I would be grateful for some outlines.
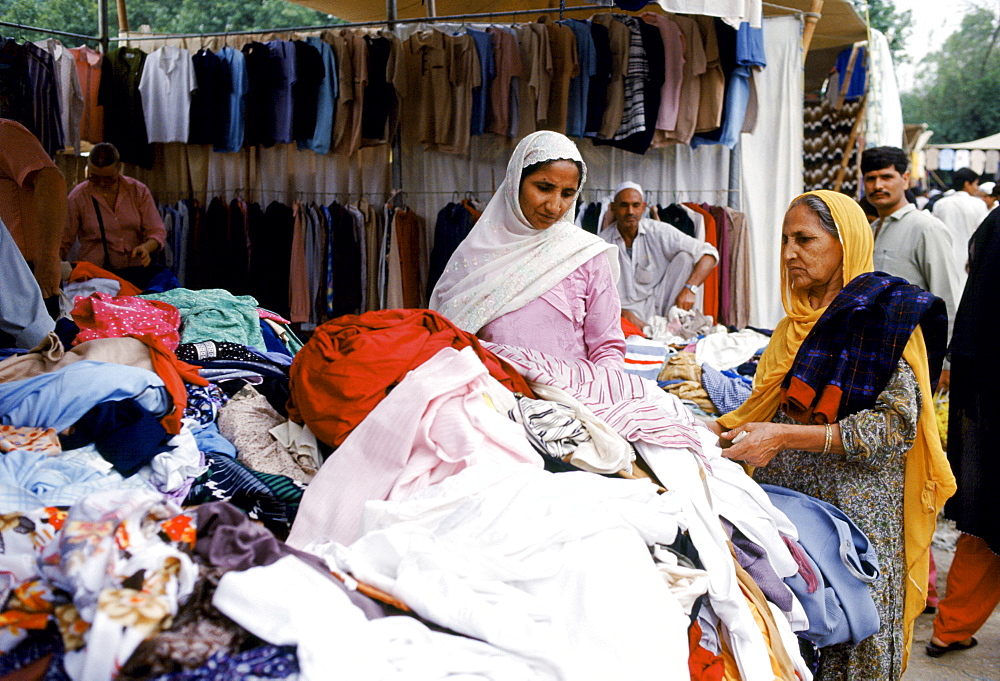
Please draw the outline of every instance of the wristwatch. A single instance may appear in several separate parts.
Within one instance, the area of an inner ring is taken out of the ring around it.
[[[687,284],[683,286],[692,292],[692,293],[697,295],[701,288],[701,285]]]

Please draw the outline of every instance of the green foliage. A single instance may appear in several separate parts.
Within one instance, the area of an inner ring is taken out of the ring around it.
[[[897,12],[894,3],[890,0],[854,0],[855,8],[863,19],[867,8],[868,17],[871,26],[886,35],[894,62],[898,64],[908,60],[905,50],[905,44],[912,31],[912,10]]]
[[[996,95],[1000,90],[1000,44],[995,44],[998,36],[998,18],[992,10],[977,7],[963,18],[961,27],[944,41],[941,49],[926,56],[920,63],[915,90],[901,96],[905,123],[927,123],[934,132],[933,143],[954,143],[968,141],[1000,132],[1000,108],[996,107]]]
[[[282,0],[171,0],[127,0],[126,7],[130,28],[134,31],[146,23],[156,33],[187,33],[265,29],[332,24],[338,21],[328,15]],[[93,0],[0,0],[0,16],[6,21],[43,28],[51,28],[79,34],[96,36],[98,32],[98,3]],[[43,34],[2,27],[0,31],[4,36],[27,40],[43,39]],[[109,0],[109,34],[115,37],[118,33],[117,2]]]

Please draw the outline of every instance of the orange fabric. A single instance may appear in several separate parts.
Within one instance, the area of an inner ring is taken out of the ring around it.
[[[330,446],[339,446],[349,434],[406,374],[446,347],[458,349],[471,346],[494,378],[513,391],[529,396],[533,394],[525,381],[510,364],[486,350],[475,336],[460,329],[438,313],[428,310],[395,309],[367,312],[361,315],[346,315],[322,324],[295,357],[290,372],[289,418],[299,423],[305,423],[318,438]]]
[[[700,645],[702,633],[699,623],[695,621],[689,628],[689,668],[691,681],[722,681],[725,670],[725,665],[721,655],[717,655]]]
[[[482,211],[478,210],[472,203],[469,199],[463,199],[461,203],[465,209],[469,212],[473,220],[474,225],[482,215]]]
[[[843,393],[839,387],[831,384],[824,386],[820,397],[813,406],[815,398],[815,390],[797,377],[792,377],[789,382],[789,386],[785,392],[785,410],[788,415],[802,423],[836,423],[839,410],[842,401]]]
[[[85,261],[80,261],[75,264],[70,274],[69,281],[73,282],[80,281],[85,281],[94,278],[110,279],[117,280],[121,285],[118,296],[136,296],[143,292],[134,285],[118,276],[102,268],[95,264]]]
[[[707,315],[711,315],[715,320],[719,319],[719,269],[717,265],[710,273],[704,283],[704,301],[703,312]],[[716,222],[713,216],[706,210],[696,203],[684,203],[683,205],[701,214],[705,220],[705,241],[718,250],[718,238]]]
[[[163,380],[175,408],[168,414],[159,420],[169,434],[178,434],[181,429],[181,422],[187,403],[187,391],[185,383],[207,387],[209,381],[199,375],[198,368],[179,360],[173,351],[169,350],[159,338],[150,334],[132,335],[149,347],[154,372]]]
[[[644,336],[643,330],[628,320],[623,316],[621,319],[621,328],[626,338],[633,335]]]
[[[991,551],[985,541],[972,535],[962,533],[959,537],[952,563],[947,578],[945,597],[938,603],[938,614],[934,621],[934,636],[946,644],[963,641],[974,635],[985,623],[1000,602],[1000,557]]]

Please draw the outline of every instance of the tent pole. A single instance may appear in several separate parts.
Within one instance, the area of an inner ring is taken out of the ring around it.
[[[426,0],[427,12],[427,17],[431,18],[436,17],[436,0]]]
[[[813,36],[816,26],[822,15],[821,14],[824,3],[824,0],[812,0],[809,12],[804,14],[805,20],[802,33],[803,63],[808,54]]]
[[[108,0],[99,0],[98,5],[98,38],[102,54],[107,54],[109,50],[109,28],[108,5]]]
[[[386,0],[386,22],[390,30],[395,28],[397,16],[397,5],[396,0]]]
[[[563,21],[565,17],[564,16],[566,8],[566,4],[565,0],[560,0],[559,7],[559,21]]]
[[[126,0],[117,0],[118,23],[120,31],[129,32],[130,28],[128,20],[126,5]]]

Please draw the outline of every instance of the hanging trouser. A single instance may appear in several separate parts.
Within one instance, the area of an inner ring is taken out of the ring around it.
[[[945,597],[939,601],[937,616],[934,621],[934,636],[945,645],[966,640],[982,627],[1000,601],[1000,556],[992,552],[985,541],[972,535],[961,533],[947,579]]]

